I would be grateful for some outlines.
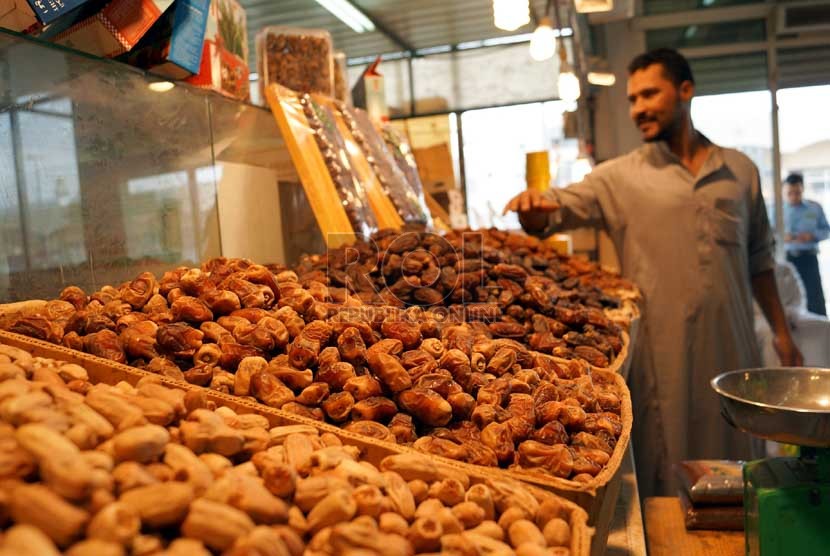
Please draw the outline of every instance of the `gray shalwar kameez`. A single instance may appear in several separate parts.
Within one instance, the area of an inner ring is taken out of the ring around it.
[[[630,153],[600,165],[580,183],[547,192],[562,208],[552,215],[550,230],[592,226],[607,229],[620,258],[623,275],[638,284],[644,296],[643,329],[636,348],[629,381],[634,405],[633,446],[642,496],[675,494],[676,485],[670,465],[686,458],[750,458],[751,437],[729,427],[720,415],[718,399],[708,384],[711,378],[724,371],[760,365],[760,353],[754,333],[751,276],[774,267],[774,242],[760,188],[758,169],[739,151],[714,146],[697,176],[693,176],[663,142],[646,144]]]

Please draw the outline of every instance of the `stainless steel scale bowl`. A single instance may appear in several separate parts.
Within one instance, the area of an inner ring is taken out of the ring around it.
[[[830,447],[830,369],[784,367],[752,369],[728,372],[718,376],[711,381],[712,388],[719,394],[723,416],[733,426],[755,436],[784,443],[815,447]]]
[[[830,428],[830,369],[800,368],[763,368],[726,372],[711,381],[712,388],[719,394],[723,417],[733,426],[755,436],[800,447],[800,457],[769,458],[746,463],[743,468],[746,554],[752,556],[830,555]]]

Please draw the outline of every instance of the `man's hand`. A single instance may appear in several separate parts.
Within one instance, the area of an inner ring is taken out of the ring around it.
[[[787,332],[776,334],[773,339],[773,343],[782,365],[788,367],[797,367],[803,365],[803,356],[793,340],[791,335],[788,330]]]
[[[784,236],[784,240],[788,242],[792,242],[795,241],[796,237],[796,235],[792,233],[786,233]]]
[[[530,189],[523,192],[516,196],[508,202],[504,209],[503,214],[513,211],[517,212],[519,217],[520,222],[524,229],[529,232],[538,232],[543,230],[547,226],[548,214],[559,209],[559,205],[555,202],[545,197],[541,191]]]
[[[797,235],[797,239],[799,242],[806,243],[814,241],[815,237],[812,233],[808,232],[802,232]]]

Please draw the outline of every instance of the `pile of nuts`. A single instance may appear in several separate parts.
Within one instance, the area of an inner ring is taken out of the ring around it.
[[[277,27],[264,29],[258,39],[258,47],[260,75],[265,86],[271,83],[277,83],[300,93],[319,93],[328,96],[333,96],[334,75],[332,41],[328,32],[321,30],[286,29]]]
[[[202,391],[167,388],[154,376],[145,377],[136,384],[91,384],[84,367],[32,356],[23,350],[0,344],[0,527],[0,555],[52,556],[62,549],[67,556],[209,556],[280,556],[360,554],[406,555],[439,552],[461,556],[485,554],[550,555],[567,556],[570,552],[574,506],[551,495],[539,498],[516,482],[500,480],[471,481],[467,475],[416,454],[397,454],[383,459],[378,468],[360,458],[359,448],[343,444],[337,436],[302,425],[270,427],[267,418],[256,414],[238,414],[226,407],[215,408]]]
[[[159,282],[148,272],[117,288],[107,286],[89,296],[77,287],[68,287],[42,310],[14,321],[9,330],[244,398],[308,418],[332,423],[350,431],[473,464],[527,469],[588,483],[605,468],[623,431],[622,408],[627,392],[612,373],[590,368],[589,362],[604,363],[614,353],[619,327],[603,314],[601,292],[579,290],[568,304],[552,303],[552,317],[540,310],[530,320],[548,331],[531,332],[529,346],[505,335],[505,330],[528,325],[506,320],[498,303],[473,304],[462,308],[472,319],[459,319],[443,306],[403,308],[365,305],[362,297],[315,279],[327,279],[319,269],[297,267],[299,272],[256,265],[245,259],[211,259],[199,269],[183,267],[166,273]],[[551,355],[532,349],[536,335],[549,336],[567,345]],[[567,264],[556,259],[545,272],[563,272]],[[328,279],[337,281],[336,271],[330,270]],[[589,305],[595,294],[601,307]],[[493,262],[494,267],[518,265]],[[522,307],[520,298],[511,307]]]

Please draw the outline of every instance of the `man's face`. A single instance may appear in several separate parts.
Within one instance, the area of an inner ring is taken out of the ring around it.
[[[803,190],[803,184],[786,184],[785,188],[785,192],[789,205],[796,205],[800,204],[802,200]]]
[[[644,141],[649,142],[667,139],[671,131],[680,124],[683,111],[683,103],[690,101],[693,93],[693,85],[689,82],[685,82],[678,87],[666,74],[661,64],[653,64],[645,68],[636,71],[629,76],[627,87],[627,92],[630,108],[630,117],[639,130]]]

